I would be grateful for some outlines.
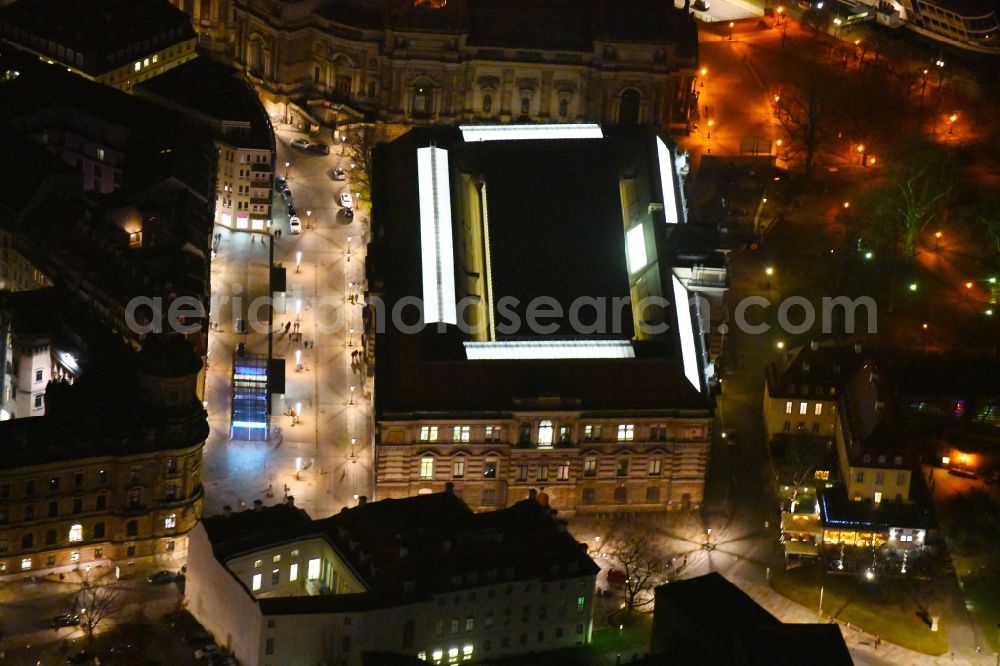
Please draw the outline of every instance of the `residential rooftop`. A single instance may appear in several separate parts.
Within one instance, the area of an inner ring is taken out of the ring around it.
[[[771,398],[806,398],[810,397],[833,401],[838,399],[845,386],[861,368],[871,361],[873,355],[860,344],[811,343],[790,349],[779,354],[765,367],[765,371],[768,393]]]
[[[936,528],[936,520],[930,507],[930,501],[908,502],[900,502],[884,501],[877,503],[870,501],[857,502],[848,498],[845,485],[836,484],[831,487],[819,489],[819,501],[820,515],[824,526],[829,529],[853,529],[862,528],[876,530],[883,530],[891,527],[932,529]]]
[[[442,593],[528,579],[557,580],[596,575],[598,568],[586,553],[586,546],[575,541],[549,509],[531,497],[501,510],[476,514],[450,490],[440,493],[361,504],[324,519],[310,520],[303,511],[286,503],[202,519],[216,558],[222,563],[240,555],[311,538],[324,538],[359,576],[367,590],[361,593],[257,598],[263,614],[294,614],[378,607],[419,600]]]

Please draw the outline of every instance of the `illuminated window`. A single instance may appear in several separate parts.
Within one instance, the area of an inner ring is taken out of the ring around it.
[[[634,432],[635,426],[632,424],[620,424],[618,427],[618,441],[634,441]]]
[[[252,582],[252,591],[256,592],[260,590],[261,588],[262,575],[258,573],[253,575]]]
[[[557,480],[569,480],[570,465],[567,461],[558,465],[557,476]]]
[[[463,656],[462,658],[464,662],[465,661],[471,660],[474,648],[473,649],[473,645],[465,645],[462,652]]]
[[[420,478],[425,479],[429,479],[433,478],[434,466],[434,457],[422,457],[420,464]]]
[[[176,514],[173,513],[166,516],[164,520],[164,525],[165,529],[172,529],[176,527]]]
[[[825,481],[829,479],[829,470],[816,470],[814,474],[814,478],[818,480]]]
[[[315,558],[310,560],[309,559],[307,570],[307,578],[310,580],[315,580],[319,578],[320,570],[320,558]]]
[[[457,459],[453,461],[453,477],[458,478],[464,477],[464,473],[465,463],[464,459]]]
[[[458,655],[459,651],[457,647],[453,648],[449,648],[448,655],[448,660],[449,664],[457,663],[458,659]]]
[[[646,266],[648,262],[645,244],[645,237],[643,225],[639,224],[631,229],[626,234],[626,244],[628,265],[630,273],[636,273]]]
[[[454,426],[453,431],[453,441],[458,442],[470,442],[470,426]]]
[[[553,423],[549,420],[544,420],[540,422],[538,432],[537,443],[539,447],[551,447],[553,440]]]
[[[653,459],[649,460],[648,467],[648,471],[649,475],[654,476],[660,475],[661,471],[661,461],[658,457]]]
[[[440,664],[443,657],[443,651],[439,649],[432,652],[432,659],[435,664]]]
[[[822,403],[817,402],[815,405],[814,410],[814,414],[818,416],[822,415],[823,407]]]
[[[26,570],[30,570],[32,566],[32,562],[31,558],[23,558],[21,561],[21,569],[22,571]]]
[[[584,429],[584,437],[586,441],[595,441],[600,440],[601,436],[601,425],[587,425]]]
[[[150,63],[150,62],[149,58],[145,58],[143,62],[143,66],[148,67]]]
[[[801,402],[799,406],[799,414],[802,415],[806,415],[808,410],[808,403],[804,402]]]
[[[78,551],[72,551],[70,557],[70,561],[73,563],[78,563],[80,560],[80,552]]]
[[[420,434],[420,441],[437,441],[438,435],[438,426],[422,426]]]
[[[584,596],[578,596],[577,601],[577,612],[584,612],[585,604],[586,600]]]
[[[484,441],[500,441],[501,435],[501,428],[494,426],[486,426],[484,433]]]
[[[272,569],[272,575],[271,584],[276,585],[280,583],[280,569]]]
[[[878,504],[881,503],[882,499],[882,493],[877,491],[874,495],[874,503]]]
[[[289,581],[292,582],[296,581],[298,577],[298,563],[294,563],[290,565],[289,577]]]
[[[254,562],[254,567],[256,568],[260,568],[262,565],[262,560],[259,560],[259,559]]]
[[[138,72],[141,68],[141,63],[137,61],[134,65],[134,71]]]
[[[272,563],[276,563],[280,562],[282,558],[280,554],[274,554],[272,558]]]
[[[157,63],[158,61],[158,55],[153,55],[151,59],[152,63]]]
[[[584,476],[589,477],[596,476],[597,466],[597,458],[592,456],[585,458],[584,463]]]
[[[78,524],[71,525],[69,532],[69,542],[77,542],[82,541],[83,537],[82,530],[82,525]]]

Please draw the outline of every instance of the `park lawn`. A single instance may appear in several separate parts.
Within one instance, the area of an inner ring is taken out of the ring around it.
[[[652,624],[652,613],[644,612],[636,612],[633,617],[631,623],[623,625],[621,629],[617,626],[607,626],[594,629],[589,647],[591,654],[597,655],[618,652],[622,653],[623,661],[627,661],[626,657],[631,658],[631,653],[636,652],[642,654],[648,651]]]
[[[1000,622],[1000,572],[994,570],[996,556],[966,557],[954,555],[953,560],[963,586],[962,592],[968,605],[971,616],[980,626],[983,635],[990,645],[993,651],[1000,649],[998,629]],[[971,570],[971,574],[960,575]]]
[[[842,622],[848,622],[871,634],[880,636],[884,640],[922,653],[937,656],[949,651],[943,628],[934,633],[917,614],[918,608],[909,593],[910,581],[893,578],[869,583],[856,576],[830,575],[816,567],[803,567],[773,575],[771,585],[778,593],[808,608],[818,609],[820,586],[824,587],[823,612]]]

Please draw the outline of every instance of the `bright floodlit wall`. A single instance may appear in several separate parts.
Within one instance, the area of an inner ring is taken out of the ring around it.
[[[677,325],[680,337],[684,374],[691,384],[700,391],[702,390],[702,380],[699,368],[699,346],[695,338],[694,322],[689,304],[689,293],[675,276],[672,276],[675,309],[677,314]]]
[[[457,324],[451,206],[451,196],[449,180],[448,151],[432,147],[417,149],[419,195],[424,322]]]
[[[634,358],[634,351],[629,341],[606,340],[587,340],[583,341],[563,340],[534,340],[530,341],[465,342],[466,357],[470,360],[517,360],[540,359],[591,359]]]
[[[565,139],[604,139],[602,128],[597,123],[582,123],[580,124],[494,125],[460,125],[465,142],[511,140],[542,140]]]

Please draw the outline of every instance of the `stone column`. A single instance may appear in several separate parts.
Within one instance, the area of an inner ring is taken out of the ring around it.
[[[552,70],[543,70],[541,75],[539,95],[540,102],[539,117],[543,119],[549,119],[552,115],[552,88],[553,74]]]

